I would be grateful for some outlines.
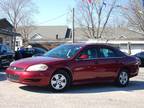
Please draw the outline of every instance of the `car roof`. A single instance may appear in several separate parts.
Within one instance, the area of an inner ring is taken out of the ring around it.
[[[113,47],[109,44],[97,43],[67,43],[64,45],[72,45],[85,46],[107,46],[110,47],[108,46]]]

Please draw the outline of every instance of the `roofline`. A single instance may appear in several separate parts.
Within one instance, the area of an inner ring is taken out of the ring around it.
[[[5,18],[4,18],[0,19],[1,20],[6,20],[4,21],[8,22],[9,25],[13,28],[14,28],[12,24]]]

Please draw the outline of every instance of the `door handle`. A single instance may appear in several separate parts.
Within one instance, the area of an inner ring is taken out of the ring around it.
[[[115,60],[116,63],[119,63],[119,60]]]
[[[94,64],[98,64],[98,61],[95,61]]]

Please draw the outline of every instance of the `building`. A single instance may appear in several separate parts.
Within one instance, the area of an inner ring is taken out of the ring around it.
[[[107,28],[103,34],[103,36],[99,39],[89,39],[80,28],[76,28],[75,31],[75,42],[89,42],[101,43],[112,44],[117,47],[121,49],[123,51],[127,53],[134,54],[138,52],[144,51],[144,34],[140,32],[132,30],[126,28],[122,28],[118,27],[119,28]],[[37,26],[35,30],[34,29],[30,35],[30,43],[50,43],[48,44],[61,43],[71,42],[71,29],[66,26]]]
[[[0,19],[0,43],[2,44],[6,44],[10,46],[10,47],[14,49],[14,40],[13,42],[14,38],[14,37],[19,36],[21,35],[17,33],[16,34],[13,30],[13,27],[9,22],[8,20],[4,18],[5,19]]]
[[[104,43],[111,44],[117,47],[124,52],[128,53],[129,54],[133,55],[139,52],[144,51],[144,34],[140,32],[132,30],[133,29],[119,28],[114,28],[116,29],[112,29],[110,30],[106,29],[104,34],[103,35],[101,39],[94,40],[90,39],[86,42],[91,43],[91,42],[98,43]]]

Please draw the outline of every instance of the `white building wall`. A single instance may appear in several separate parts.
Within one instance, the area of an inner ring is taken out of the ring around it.
[[[21,46],[22,48],[23,44],[22,37],[18,36],[16,38],[15,48],[16,52]]]
[[[140,52],[144,51],[144,44],[133,44],[135,43],[131,44],[131,55],[133,55],[139,52]],[[128,48],[126,44],[121,45],[123,44],[120,45],[120,50],[124,52],[128,53]]]

